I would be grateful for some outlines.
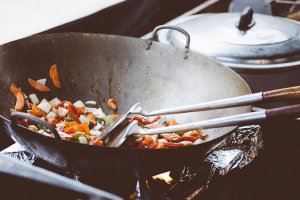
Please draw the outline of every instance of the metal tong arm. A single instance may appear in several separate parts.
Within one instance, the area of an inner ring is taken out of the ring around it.
[[[133,129],[131,132],[132,134],[136,133],[141,134],[151,134],[168,133],[173,132],[186,131],[204,129],[223,127],[245,125],[262,121],[268,118],[280,118],[278,117],[287,118],[294,118],[300,115],[300,104],[296,105],[288,106],[266,110],[263,111],[253,112],[229,116],[206,120],[198,122],[190,123],[159,128],[153,129],[147,129],[139,128],[138,131]]]
[[[162,115],[175,114],[191,112],[196,112],[201,111],[218,109],[249,105],[260,102],[278,101],[283,100],[288,100],[293,99],[300,98],[300,86],[296,86],[292,87],[269,91],[256,93],[252,94],[229,98],[218,100],[212,101],[196,104],[191,105],[172,108],[153,111],[146,113],[145,112],[145,116],[153,116]]]

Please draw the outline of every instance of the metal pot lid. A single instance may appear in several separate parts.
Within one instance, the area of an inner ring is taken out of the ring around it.
[[[191,49],[215,58],[220,61],[233,67],[244,68],[261,68],[263,64],[265,68],[284,67],[300,64],[300,24],[284,18],[258,14],[253,14],[251,8],[249,13],[249,9],[241,13],[229,13],[209,14],[195,15],[173,23],[173,25],[180,27],[187,31],[190,35],[191,39]],[[175,31],[170,30],[160,32],[158,36],[160,42],[164,42],[178,46],[185,46],[185,37],[181,34]]]

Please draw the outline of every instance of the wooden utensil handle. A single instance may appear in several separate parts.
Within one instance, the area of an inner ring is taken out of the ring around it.
[[[286,100],[287,100],[300,98],[300,86],[294,86],[296,87],[292,87],[280,89],[269,91],[263,92],[263,100],[266,101]]]
[[[296,104],[298,105],[287,106],[278,108],[270,109],[269,108],[266,112],[266,117],[269,118],[294,118],[300,116],[300,104]]]

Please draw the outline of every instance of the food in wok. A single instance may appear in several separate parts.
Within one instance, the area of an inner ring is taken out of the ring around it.
[[[38,96],[34,93],[27,95],[12,82],[10,90],[16,99],[15,108],[11,111],[20,111],[27,109],[28,113],[41,119],[47,122],[55,128],[65,141],[66,140],[73,141],[85,144],[102,146],[106,143],[100,138],[104,130],[119,118],[120,114],[116,114],[117,110],[117,102],[111,97],[108,101],[108,106],[114,113],[106,115],[99,106],[97,108],[97,101],[88,101],[84,103],[80,100],[73,102],[66,100],[61,100],[57,97],[50,100],[45,99],[39,100]],[[203,142],[206,135],[199,130],[193,130],[193,131],[169,133],[150,135],[135,135],[128,138],[124,145],[126,146],[150,149],[157,149],[177,147],[199,144]],[[150,129],[174,125],[178,124],[174,118],[169,119],[165,116],[148,117],[138,116],[134,116],[127,119],[130,121],[135,120],[144,128]],[[54,137],[50,130],[43,126],[24,118],[21,123],[30,129],[44,135]],[[40,92],[48,92],[51,90],[46,85],[46,79],[33,80],[29,77],[28,81],[32,88]],[[57,65],[53,65],[50,70],[50,77],[54,86],[59,89],[61,85],[57,69]]]

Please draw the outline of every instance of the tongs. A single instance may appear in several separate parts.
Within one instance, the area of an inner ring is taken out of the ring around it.
[[[300,114],[300,105],[289,106],[260,111],[241,114],[223,117],[196,122],[153,129],[145,129],[139,126],[137,121],[133,121],[129,124],[127,118],[136,115],[147,116],[152,116],[174,114],[203,111],[249,105],[260,102],[266,102],[296,99],[300,97],[300,86],[285,88],[281,89],[257,93],[207,102],[191,105],[173,108],[158,110],[150,112],[145,111],[138,103],[133,106],[115,122],[103,132],[100,139],[108,140],[111,135],[116,136],[105,145],[112,147],[119,147],[126,139],[129,135],[136,134],[151,134],[168,133],[173,132],[195,130],[230,126],[245,125],[251,123],[262,121],[266,119],[280,116],[287,117],[293,117]]]

